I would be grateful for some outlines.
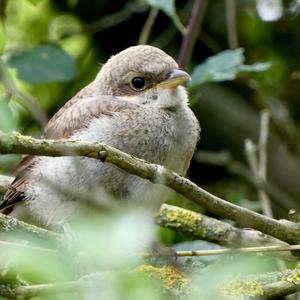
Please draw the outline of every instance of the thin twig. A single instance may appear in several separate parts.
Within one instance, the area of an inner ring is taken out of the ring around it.
[[[260,129],[259,144],[258,142],[259,148],[259,165],[258,172],[259,176],[263,179],[266,179],[267,161],[267,144],[269,129],[269,122],[270,116],[269,111],[265,110],[261,112],[260,125]]]
[[[230,49],[234,49],[238,48],[238,38],[236,20],[236,4],[235,0],[227,0],[225,1],[226,9],[226,21],[227,35],[229,47]]]
[[[265,181],[260,178],[252,172],[243,164],[233,158],[228,152],[224,151],[219,152],[203,151],[198,151],[195,155],[195,160],[199,162],[213,165],[223,167],[229,172],[240,177],[257,189],[261,189],[267,192],[272,198],[280,207],[288,209],[294,206],[296,201],[274,184]],[[254,151],[254,149],[250,151]]]
[[[169,23],[171,24],[167,26],[156,39],[151,42],[151,45],[158,47],[162,49],[166,48],[167,46],[168,45],[169,45],[176,35],[178,31],[174,24],[175,23]]]
[[[245,142],[245,151],[248,162],[253,175],[257,177],[266,182],[266,175],[267,153],[267,148],[266,150],[267,144],[268,135],[269,119],[269,111],[263,111],[261,115],[261,123],[258,148],[259,154],[259,159],[257,159],[256,151],[256,147],[252,141],[248,139]],[[262,211],[265,216],[273,217],[273,214],[269,197],[263,189],[258,188],[258,193],[259,197],[262,207]]]
[[[136,13],[140,13],[144,12],[148,9],[148,5],[139,4],[135,2],[136,3],[127,2],[129,3],[125,4],[124,8],[112,14],[108,15],[106,15],[100,19],[92,23],[84,25],[82,29],[82,33],[89,34],[93,34],[114,26],[118,25],[123,22],[129,19],[132,15]]]
[[[253,253],[266,253],[284,251],[291,251],[300,250],[300,245],[290,245],[292,246],[286,245],[288,246],[268,246],[252,247],[230,248],[213,249],[207,250],[194,250],[178,251],[174,251],[176,252],[169,254],[172,255],[174,254],[179,257],[194,256],[206,256],[221,255],[230,254]],[[145,252],[143,253],[138,253],[138,255],[141,255],[145,257],[150,257],[154,255],[151,253]]]
[[[204,30],[202,28],[200,35],[199,33],[198,38],[212,53],[216,54],[224,50],[218,42],[208,33]]]
[[[152,7],[150,11],[149,15],[141,31],[138,43],[140,45],[144,45],[148,43],[151,32],[156,19],[158,15],[159,9],[155,7]]]
[[[4,63],[0,57],[0,80],[3,84],[7,94],[10,95],[14,95],[19,103],[21,104],[31,112],[33,116],[39,123],[43,128],[47,123],[48,119],[46,115],[37,102],[26,95],[17,88],[12,79]]]
[[[246,139],[244,144],[245,146],[245,151],[248,163],[252,173],[253,173],[254,176],[257,176],[258,172],[258,165],[256,156],[257,150],[257,148],[251,139]]]
[[[261,179],[266,181],[267,159],[267,144],[269,128],[269,122],[270,116],[269,112],[265,110],[261,114],[261,123],[260,128],[259,145],[258,143],[259,148],[259,152],[258,175]],[[259,197],[262,204],[262,210],[264,215],[271,217],[273,217],[273,213],[270,200],[268,196],[263,190],[259,190]]]
[[[254,80],[249,80],[245,82],[249,91],[250,98],[257,107],[261,109],[269,109],[271,113],[271,123],[277,134],[281,137],[282,141],[286,144],[290,151],[300,157],[300,133],[298,127],[293,119],[290,114],[288,109],[283,102],[276,98],[269,99],[261,94],[258,88],[257,82]]]
[[[2,246],[6,247],[10,247],[27,250],[34,251],[50,253],[57,253],[57,250],[43,247],[32,246],[27,244],[16,243],[12,242],[4,241],[0,241],[0,247]]]
[[[183,69],[187,69],[195,44],[197,37],[199,33],[201,24],[204,15],[205,3],[206,5],[205,0],[195,0],[194,6],[192,11],[192,15],[189,22],[186,32],[185,32],[182,44],[179,55],[178,61],[179,67]]]
[[[208,211],[215,214],[241,223],[245,226],[253,228],[287,242],[294,243],[300,239],[300,229],[298,225],[292,222],[286,220],[280,221],[262,215],[224,200],[207,192],[189,180],[167,169],[162,166],[150,163],[132,156],[110,146],[104,144],[92,142],[61,140],[40,140],[29,137],[23,136],[17,133],[7,134],[0,132],[0,153],[4,154],[13,153],[48,156],[64,156],[68,155],[77,156],[83,156],[98,159],[104,162],[113,164],[130,173],[149,180],[154,183],[167,186],[202,206]]]
[[[259,155],[257,159],[256,151],[256,147],[251,140],[246,140],[245,145],[245,149],[247,158],[251,169],[254,175],[265,181],[267,180],[266,176],[267,170],[267,146],[269,127],[269,120],[270,116],[268,111],[264,110],[261,114],[260,121],[260,130],[258,148],[258,153]],[[258,191],[258,196],[260,200],[261,205],[263,214],[269,217],[273,217],[273,213],[270,200],[267,194],[263,189],[259,188]],[[277,259],[276,261],[279,269],[283,271],[286,269],[286,265],[284,261]]]

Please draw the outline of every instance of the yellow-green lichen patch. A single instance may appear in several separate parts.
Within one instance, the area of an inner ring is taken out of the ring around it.
[[[289,274],[285,277],[283,279],[288,282],[293,283],[297,285],[299,285],[300,283],[300,265],[297,265],[294,271],[290,274]]]
[[[201,216],[197,213],[192,211],[180,208],[173,207],[165,204],[166,205],[163,205],[159,214],[159,216],[163,221],[167,228],[172,228],[176,229],[180,228],[184,231],[193,233],[199,229],[198,225],[201,220]]]
[[[263,294],[263,290],[261,285],[259,282],[252,280],[234,280],[224,283],[220,286],[219,285],[219,290],[222,295],[228,299],[241,300],[250,297],[255,297],[262,296]]]
[[[148,274],[149,276],[153,276],[161,280],[165,287],[168,288],[177,288],[181,289],[187,287],[189,280],[185,277],[183,273],[182,273],[174,267],[173,266],[169,266],[157,267],[150,265],[141,265],[137,270],[138,272],[142,272]]]
[[[24,144],[28,143],[33,144],[34,140],[31,136],[24,136],[18,133],[16,133],[16,136],[15,134],[17,140],[21,143],[26,143]]]

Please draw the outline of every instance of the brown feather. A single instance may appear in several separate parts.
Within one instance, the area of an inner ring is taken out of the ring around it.
[[[70,138],[76,131],[88,126],[92,118],[100,118],[104,116],[111,116],[116,112],[128,109],[133,109],[138,106],[129,102],[110,96],[106,96],[83,98],[75,96],[62,107],[51,119],[48,123],[42,136],[42,138],[49,139],[55,139]],[[0,211],[4,213],[10,213],[14,205],[24,200],[24,193],[27,184],[26,177],[27,173],[34,165],[38,160],[36,156],[25,156],[17,168],[14,173],[16,177],[5,194],[3,200],[0,204]]]

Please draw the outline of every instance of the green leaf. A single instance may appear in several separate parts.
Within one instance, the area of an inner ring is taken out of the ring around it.
[[[37,83],[60,82],[70,81],[76,78],[77,74],[77,67],[74,58],[57,45],[51,44],[47,45],[44,45],[19,53],[11,58],[8,63],[10,67],[17,69],[18,77],[23,80],[32,83]]]
[[[0,130],[6,132],[10,132],[16,128],[16,121],[14,117],[13,118],[13,114],[8,102],[4,99],[1,96],[0,98]]]
[[[244,72],[259,72],[267,70],[272,65],[269,62],[265,63],[259,63],[248,65],[242,64],[245,60],[244,49],[240,48],[233,50],[227,50],[208,58],[205,62],[195,67],[192,73],[192,81],[190,86],[194,86],[206,82],[217,82],[231,80],[235,79],[239,73]]]
[[[184,27],[176,13],[175,5],[175,1],[173,0],[147,0],[147,2],[148,4],[161,10],[168,16],[172,19],[174,23],[180,32],[182,32],[184,31]]]

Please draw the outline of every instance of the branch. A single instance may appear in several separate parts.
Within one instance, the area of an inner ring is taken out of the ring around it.
[[[139,45],[143,45],[147,44],[150,36],[150,34],[154,24],[159,12],[159,9],[155,7],[152,7],[150,11],[149,15],[141,31],[138,43]]]
[[[271,183],[263,180],[254,174],[243,164],[236,160],[226,151],[217,152],[205,151],[196,151],[195,158],[197,162],[209,164],[226,168],[226,170],[232,174],[236,175],[240,177],[252,185],[254,188],[263,190],[271,196],[274,201],[280,206],[288,209],[291,207],[293,207],[296,200],[292,198],[287,194],[279,188]],[[251,164],[254,162],[250,161],[248,162]]]
[[[26,95],[21,91],[20,91],[14,83],[4,63],[0,57],[0,80],[3,84],[7,94],[16,96],[17,99],[20,104],[30,111],[34,118],[38,121],[41,126],[45,126],[48,121],[48,119],[46,115],[37,102]]]
[[[28,224],[10,216],[6,216],[6,215],[0,213],[0,232],[9,232],[26,233],[37,236],[37,237],[61,242],[63,238],[63,236],[57,233],[29,224]]]
[[[291,247],[286,243],[267,235],[263,234],[258,231],[250,229],[240,229],[229,224],[204,215],[199,213],[171,205],[163,204],[156,217],[156,221],[160,226],[191,235],[196,238],[214,242],[225,246],[234,247],[234,251],[240,251],[235,247],[242,247],[267,246]],[[275,255],[279,256],[282,258],[295,260],[295,256],[290,254],[276,253]],[[219,250],[224,251],[224,249],[217,249]],[[291,248],[283,248],[287,250]]]
[[[131,18],[133,14],[138,13],[142,13],[149,9],[148,5],[141,4],[137,3],[133,3],[129,2],[124,7],[124,8],[114,13],[107,15],[106,15],[100,19],[94,22],[84,25],[82,29],[82,33],[89,34],[93,34],[114,26],[118,25],[123,22]]]
[[[261,121],[259,141],[259,154],[258,173],[257,175],[262,179],[266,181],[267,165],[267,145],[269,129],[269,123],[270,115],[268,111],[264,110],[261,114]],[[259,193],[259,197],[261,201],[263,214],[270,217],[273,217],[273,214],[270,200],[268,196],[264,191],[260,190]]]
[[[8,285],[0,285],[0,295],[6,298],[11,299],[27,299],[41,295],[57,294],[62,293],[75,293],[81,291],[85,287],[86,282],[82,280],[77,280],[79,281],[74,281],[58,283],[38,284],[36,285],[20,286],[13,288]]]
[[[254,176],[266,182],[267,160],[267,146],[269,123],[269,112],[265,109],[261,114],[261,122],[259,140],[258,147],[259,155],[258,159],[256,154],[257,150],[257,146],[249,139],[245,139],[245,151],[248,162],[251,170]],[[265,216],[273,217],[273,214],[270,200],[264,189],[258,187],[258,194],[262,207],[262,211]]]
[[[261,297],[268,299],[291,294],[297,292],[300,286],[299,275],[299,266],[296,269],[283,272],[275,272],[260,276],[245,276],[241,279],[218,281],[216,286],[222,298],[231,299],[245,299],[257,297]],[[64,293],[79,293],[83,291],[90,290],[97,294],[97,287],[109,278],[102,273],[98,274],[94,275],[86,275],[77,280],[73,281],[32,285],[22,285],[15,287],[8,285],[0,285],[0,295],[9,299],[26,299],[42,295],[47,295]],[[174,290],[185,295],[189,295],[190,291],[193,295],[206,287],[202,285],[196,287],[189,284],[191,280],[187,275],[171,266],[156,267],[151,265],[143,265],[136,269],[136,272],[148,274],[150,277],[154,277],[160,280],[165,288],[170,291]]]
[[[279,252],[293,251],[300,250],[300,245],[293,245],[279,246],[273,245],[275,246],[264,246],[250,247],[228,248],[213,249],[201,250],[187,250],[175,251],[174,253],[177,257],[204,256],[209,256],[234,254],[249,253],[265,253],[269,254],[277,251],[279,256]],[[55,250],[44,248],[33,247],[33,250],[36,250],[48,252],[55,253]],[[146,252],[141,254],[145,257],[152,257],[156,255],[152,253]],[[170,254],[172,257],[173,253]]]
[[[246,299],[250,298],[259,299],[275,299],[295,293],[299,290],[300,286],[300,271],[299,265],[293,270],[286,270],[283,272],[278,272],[268,273],[265,275],[259,276],[256,278],[252,276],[249,278],[246,277],[240,280],[233,280],[225,282],[219,287],[222,295],[230,298],[228,299]]]
[[[300,239],[300,230],[298,224],[288,221],[279,221],[257,213],[245,208],[235,205],[213,195],[202,189],[194,183],[187,179],[159,165],[153,164],[134,157],[121,151],[107,145],[100,143],[82,141],[60,140],[40,140],[25,136],[15,133],[10,135],[0,132],[0,153],[5,154],[12,153],[36,155],[49,156],[64,156],[68,155],[77,156],[83,156],[98,159],[104,162],[113,164],[126,171],[157,184],[165,185],[183,195],[187,198],[199,204],[208,211],[215,214],[241,223],[245,226],[253,228],[287,242],[294,243]]]
[[[205,0],[195,0],[194,6],[192,10],[192,15],[187,28],[186,33],[185,31],[183,42],[180,51],[178,61],[179,67],[183,69],[186,69],[190,60],[200,28],[203,17],[203,13],[205,6]]]
[[[237,33],[236,16],[236,4],[235,0],[227,0],[225,1],[226,9],[226,19],[227,35],[229,47],[230,49],[234,49],[238,48],[238,37]]]

